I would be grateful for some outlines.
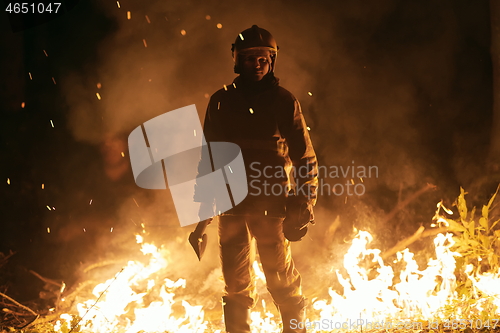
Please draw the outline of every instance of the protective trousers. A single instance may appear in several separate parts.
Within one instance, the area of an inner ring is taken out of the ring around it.
[[[306,332],[302,330],[294,330],[290,328],[290,320],[305,321],[305,304],[301,288],[301,278],[292,259],[289,241],[284,238],[282,230],[282,218],[263,216],[233,216],[227,215],[219,217],[219,233],[222,267],[223,274],[226,286],[226,294],[223,298],[226,331],[230,333],[237,333],[250,332],[250,321],[249,317],[250,309],[255,305],[257,298],[255,287],[255,276],[252,266],[255,255],[252,238],[255,238],[267,284],[267,288],[281,313],[283,321],[284,332]]]

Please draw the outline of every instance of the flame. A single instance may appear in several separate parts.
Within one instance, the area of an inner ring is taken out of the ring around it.
[[[471,280],[474,287],[476,293],[480,293],[486,298],[490,298],[497,309],[500,309],[500,267],[497,272],[486,272],[482,274],[478,274],[477,276],[469,275],[469,279]],[[469,264],[466,269],[466,271],[471,272],[473,268],[472,264]],[[477,310],[483,310],[482,308]]]
[[[344,277],[337,268],[336,274],[344,290],[343,296],[330,289],[330,295],[333,302],[318,301],[314,303],[314,308],[321,311],[321,317],[330,317],[340,322],[354,318],[365,318],[371,321],[382,321],[386,319],[431,318],[435,312],[444,305],[449,296],[453,294],[455,278],[454,274],[455,264],[454,256],[459,254],[449,251],[452,244],[451,234],[445,235],[439,234],[435,240],[437,259],[431,259],[426,270],[420,271],[412,253],[407,249],[398,253],[396,263],[404,263],[406,267],[399,275],[400,281],[392,287],[394,276],[393,268],[384,264],[378,249],[370,250],[365,247],[372,241],[372,236],[364,231],[359,231],[353,242],[352,246],[344,257],[344,266],[349,277]],[[363,259],[373,257],[372,262],[376,264],[377,277],[369,279],[367,270],[361,266]],[[441,283],[436,283],[440,279]]]
[[[412,319],[414,323],[434,321],[442,323],[450,319],[461,319],[468,315],[457,308],[454,318],[444,314],[445,306],[451,306],[457,299],[455,270],[456,264],[455,257],[461,257],[459,253],[449,250],[455,245],[451,233],[443,234],[438,234],[434,240],[435,250],[435,259],[429,259],[426,270],[420,270],[413,254],[407,249],[398,253],[395,263],[405,267],[399,274],[399,283],[393,283],[395,275],[392,267],[384,264],[378,249],[367,249],[367,245],[372,241],[372,237],[368,232],[360,231],[352,241],[352,245],[344,257],[344,267],[347,272],[347,278],[337,269],[336,273],[339,281],[343,288],[343,295],[339,294],[330,287],[329,291],[331,301],[321,300],[314,302],[313,308],[319,312],[319,318],[328,318],[337,323],[347,322],[360,318],[361,322],[375,322],[382,323],[388,320],[403,322]],[[478,307],[488,298],[497,306],[489,315],[500,314],[500,272],[470,275],[472,268],[465,272],[476,288],[482,292],[484,298],[478,302]],[[368,270],[363,267],[363,263],[369,257],[376,268],[376,276],[372,279]]]
[[[455,243],[451,233],[439,234],[434,238],[434,253],[424,269],[420,268],[412,252],[406,249],[396,254],[396,259],[389,265],[383,261],[380,249],[369,249],[374,237],[366,231],[354,229],[357,233],[343,259],[343,268],[334,270],[342,291],[328,287],[329,299],[314,299],[308,310],[307,320],[315,332],[325,328],[311,322],[323,323],[326,318],[329,322],[329,331],[336,329],[360,329],[356,325],[374,323],[389,328],[391,323],[397,322],[420,328],[432,321],[443,324],[446,320],[468,318],[472,314],[488,313],[492,318],[500,313],[500,271],[481,273],[470,264],[462,271],[471,282],[475,302],[472,309],[466,298],[457,296],[456,261],[462,255],[452,250]],[[191,304],[181,297],[176,297],[187,284],[185,279],[180,278],[175,281],[164,277],[169,264],[169,250],[144,241],[144,236],[137,234],[136,240],[142,254],[147,260],[130,261],[112,278],[94,287],[91,297],[81,297],[74,312],[82,320],[77,324],[71,314],[62,314],[54,327],[54,332],[61,333],[78,325],[80,332],[92,333],[185,332],[220,332],[218,325],[222,327],[222,321],[214,324],[205,320],[205,310],[201,304]],[[269,308],[265,300],[260,300],[258,310],[251,313],[252,332],[279,332],[281,328],[280,319],[276,307]],[[260,264],[255,260],[253,266],[258,293],[265,292],[265,276]],[[445,310],[450,307],[455,307],[452,315]],[[446,211],[442,204],[438,204],[438,210],[442,209]]]
[[[159,280],[155,277],[168,267],[168,251],[163,248],[159,249],[153,244],[143,242],[143,237],[137,234],[136,239],[137,243],[142,244],[141,252],[150,259],[146,264],[139,261],[129,261],[125,267],[112,278],[103,283],[97,285],[92,291],[93,297],[77,304],[76,308],[79,316],[82,319],[79,324],[81,332],[103,333],[110,332],[120,332],[135,333],[144,331],[155,332],[204,332],[207,328],[207,323],[204,319],[204,312],[201,305],[193,306],[183,300],[179,303],[184,309],[184,313],[180,315],[172,308],[178,302],[175,298],[175,291],[186,287],[186,279],[180,279],[174,281],[167,278]],[[68,314],[62,314],[54,327],[55,332],[62,332],[74,326],[73,317]],[[148,301],[145,296],[149,296]]]
[[[257,332],[279,332],[279,321],[280,321],[270,309],[268,311],[266,301],[261,299],[261,303],[262,311],[252,311],[250,316],[251,322],[251,327]],[[252,266],[256,279],[257,290],[260,292],[266,290],[266,279],[263,271],[262,266],[258,261],[254,261]]]

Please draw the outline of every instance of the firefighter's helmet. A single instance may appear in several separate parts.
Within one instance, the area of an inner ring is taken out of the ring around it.
[[[277,55],[279,48],[273,36],[266,30],[255,25],[252,26],[252,27],[241,32],[236,39],[234,44],[232,44],[232,51],[234,63],[235,64],[234,69],[235,73],[240,74],[240,65],[242,56],[253,53],[266,52],[267,50],[271,60],[271,66],[270,71],[274,73]]]

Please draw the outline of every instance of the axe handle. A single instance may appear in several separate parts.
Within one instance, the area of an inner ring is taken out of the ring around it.
[[[199,222],[196,226],[195,230],[193,232],[199,239],[205,232],[206,227],[211,223],[212,219],[213,218],[211,218]]]

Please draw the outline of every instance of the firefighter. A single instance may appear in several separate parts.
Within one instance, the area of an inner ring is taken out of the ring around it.
[[[218,228],[221,260],[225,286],[223,301],[224,319],[227,333],[250,332],[250,310],[257,302],[252,264],[254,259],[254,238],[266,280],[268,289],[282,317],[283,332],[306,332],[296,324],[304,323],[306,302],[301,289],[301,277],[294,264],[291,254],[290,241],[298,241],[306,234],[308,223],[313,221],[312,208],[316,201],[317,171],[316,157],[299,103],[291,93],[279,85],[279,80],[274,74],[278,50],[277,42],[268,31],[255,25],[239,34],[232,46],[235,73],[239,74],[233,82],[212,95],[205,115],[204,134],[207,142],[219,141],[236,143],[240,147],[245,165],[249,187],[249,194],[240,204],[220,215]],[[213,210],[214,201],[199,196],[195,190],[195,201],[201,202],[201,209]]]

